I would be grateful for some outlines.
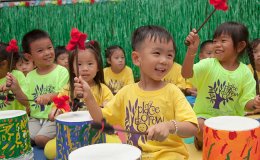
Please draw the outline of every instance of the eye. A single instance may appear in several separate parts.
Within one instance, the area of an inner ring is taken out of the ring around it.
[[[36,51],[38,52],[39,53],[40,53],[44,50],[40,49]]]
[[[158,52],[153,52],[154,55],[160,55],[160,53]]]

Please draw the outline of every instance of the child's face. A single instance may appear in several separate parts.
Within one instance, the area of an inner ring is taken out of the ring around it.
[[[206,44],[203,49],[203,51],[202,49],[199,55],[200,60],[207,58],[211,58],[214,57],[214,48],[213,44],[207,43],[209,44]]]
[[[108,62],[111,66],[112,70],[117,73],[122,71],[124,69],[125,65],[125,57],[123,51],[120,49],[116,49],[112,54],[110,58],[110,60],[108,60]]]
[[[254,49],[253,47],[253,52],[255,63],[256,65],[260,65],[260,44],[258,44]]]
[[[214,51],[214,57],[218,59],[221,62],[227,62],[234,59],[235,58],[237,58],[238,54],[235,49],[234,46],[233,41],[230,35],[224,34],[220,34],[222,35],[218,37],[213,39]]]
[[[30,60],[26,61],[21,59],[20,58],[16,64],[17,71],[18,70],[22,72],[26,75],[35,68],[35,66],[33,62],[33,61]]]
[[[48,38],[43,38],[32,42],[30,45],[30,50],[31,54],[26,54],[30,57],[27,58],[33,60],[35,64],[38,68],[42,68],[47,67],[53,65],[53,64],[55,57],[54,48],[52,43],[50,39]]]
[[[65,52],[65,53],[60,54],[57,58],[57,64],[59,64],[59,65],[63,66],[68,69],[68,55],[69,57],[68,53]]]
[[[78,60],[79,74],[85,81],[89,83],[89,85],[93,85],[94,83],[94,78],[96,75],[98,71],[98,64],[96,59],[94,53],[93,53],[88,49],[84,50],[79,50],[78,53]],[[76,58],[74,58],[73,66],[74,70],[74,73],[77,74],[76,62]]]
[[[0,61],[0,79],[5,77],[9,69],[8,66],[8,61],[6,60],[2,60],[4,61]]]
[[[157,38],[155,42],[153,37],[151,40],[149,36],[140,46],[138,50],[139,51],[133,52],[132,57],[135,65],[139,66],[142,78],[147,80],[150,79],[154,81],[161,81],[161,80],[168,72],[172,66],[173,65],[173,61],[175,54],[175,52],[172,41],[167,42],[165,41],[160,42],[159,38]]]

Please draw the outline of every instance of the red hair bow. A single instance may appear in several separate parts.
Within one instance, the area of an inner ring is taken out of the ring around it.
[[[66,96],[57,97],[59,96],[54,97],[53,100],[54,103],[58,110],[59,109],[63,109],[67,112],[71,111],[70,110],[69,101],[69,97],[65,95]]]
[[[213,5],[216,10],[221,10],[225,11],[228,10],[227,0],[210,0],[210,4]]]
[[[67,50],[70,51],[74,50],[76,47],[77,45],[79,49],[84,50],[85,48],[85,43],[84,45],[86,38],[87,40],[87,34],[80,32],[78,29],[74,28],[71,31],[71,38],[69,42],[66,47]]]
[[[12,39],[9,43],[9,44],[6,49],[6,51],[10,53],[13,52],[18,52],[18,50],[17,41],[14,39]]]

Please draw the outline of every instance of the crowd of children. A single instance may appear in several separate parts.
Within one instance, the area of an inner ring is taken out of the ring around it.
[[[36,145],[45,149],[46,156],[53,160],[55,154],[49,155],[55,148],[56,125],[54,121],[56,116],[64,112],[56,109],[53,103],[53,97],[65,95],[69,96],[73,111],[82,110],[88,110],[95,122],[102,122],[104,118],[110,125],[119,125],[124,129],[130,131],[144,132],[148,135],[126,134],[126,143],[133,145],[141,149],[142,153],[142,159],[173,159],[180,160],[189,158],[189,154],[181,138],[195,136],[195,145],[197,149],[202,149],[202,141],[204,121],[209,118],[218,116],[231,115],[244,116],[246,111],[260,111],[259,83],[260,69],[260,42],[259,38],[248,43],[249,35],[247,28],[242,24],[235,22],[227,22],[218,26],[211,40],[204,41],[200,46],[199,62],[194,65],[194,60],[198,51],[200,40],[196,30],[192,30],[186,38],[189,44],[184,62],[182,66],[174,61],[177,47],[171,34],[162,27],[149,25],[137,28],[132,35],[132,63],[140,69],[140,80],[135,83],[132,69],[126,65],[126,54],[123,48],[117,45],[110,46],[105,50],[106,68],[103,67],[100,44],[96,41],[83,39],[78,43],[84,45],[71,47],[60,46],[54,49],[51,38],[45,31],[36,29],[24,34],[22,41],[22,52],[9,54],[7,50],[8,44],[0,42],[0,94],[12,94],[16,97],[14,101],[0,100],[0,110],[26,110],[29,116],[29,130],[32,145]],[[247,66],[238,59],[244,54],[246,48],[251,63]],[[78,34],[83,34],[79,30],[73,29]],[[80,101],[83,105],[75,106]]]

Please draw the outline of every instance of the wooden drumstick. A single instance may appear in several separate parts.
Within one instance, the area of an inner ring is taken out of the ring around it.
[[[122,129],[115,128],[112,126],[104,122],[100,123],[94,122],[91,123],[91,128],[98,130],[102,130],[101,131],[106,133],[109,134],[113,134],[116,132],[114,131],[122,132],[130,134],[148,135],[148,133],[146,132],[130,131]]]

